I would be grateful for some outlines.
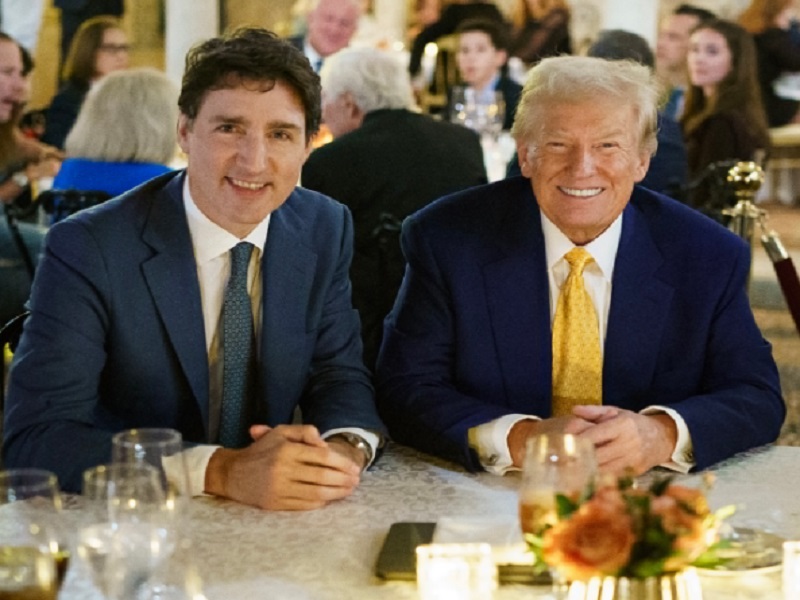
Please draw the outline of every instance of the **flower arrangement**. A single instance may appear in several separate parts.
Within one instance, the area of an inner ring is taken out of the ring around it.
[[[587,580],[595,576],[610,576],[642,578],[676,572],[690,565],[711,566],[720,562],[717,551],[721,545],[718,541],[718,531],[723,519],[734,511],[729,506],[712,514],[703,491],[673,484],[671,478],[659,479],[646,489],[635,488],[631,477],[591,486],[581,498],[556,495],[556,521],[536,534],[526,533],[528,543],[542,569],[549,567],[557,570],[563,578],[573,581]]]

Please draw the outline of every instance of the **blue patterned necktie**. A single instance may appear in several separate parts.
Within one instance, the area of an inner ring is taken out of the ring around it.
[[[249,427],[252,422],[253,393],[256,361],[254,329],[251,302],[247,289],[247,275],[253,244],[242,242],[230,250],[230,276],[225,290],[222,313],[223,339],[223,391],[219,441],[224,447],[239,448],[246,446],[250,442]]]

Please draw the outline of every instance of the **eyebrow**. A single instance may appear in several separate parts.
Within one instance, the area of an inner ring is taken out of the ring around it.
[[[210,121],[215,124],[219,123],[248,124],[248,119],[238,116],[221,114],[210,117]],[[278,120],[267,122],[268,129],[288,129],[301,131],[302,127],[298,124],[287,121]]]

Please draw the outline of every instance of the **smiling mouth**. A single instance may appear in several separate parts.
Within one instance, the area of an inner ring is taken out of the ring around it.
[[[240,187],[249,190],[255,191],[261,189],[267,185],[264,183],[250,182],[242,180],[232,178],[228,178],[231,183],[237,187]]]
[[[604,190],[600,187],[594,188],[571,188],[560,186],[557,188],[563,193],[570,196],[579,197],[583,198],[595,196],[599,194]]]

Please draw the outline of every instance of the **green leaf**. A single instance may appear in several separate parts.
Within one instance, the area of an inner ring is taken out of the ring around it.
[[[559,520],[564,520],[570,517],[579,507],[579,502],[575,502],[565,495],[561,494],[556,494],[556,510]]]

